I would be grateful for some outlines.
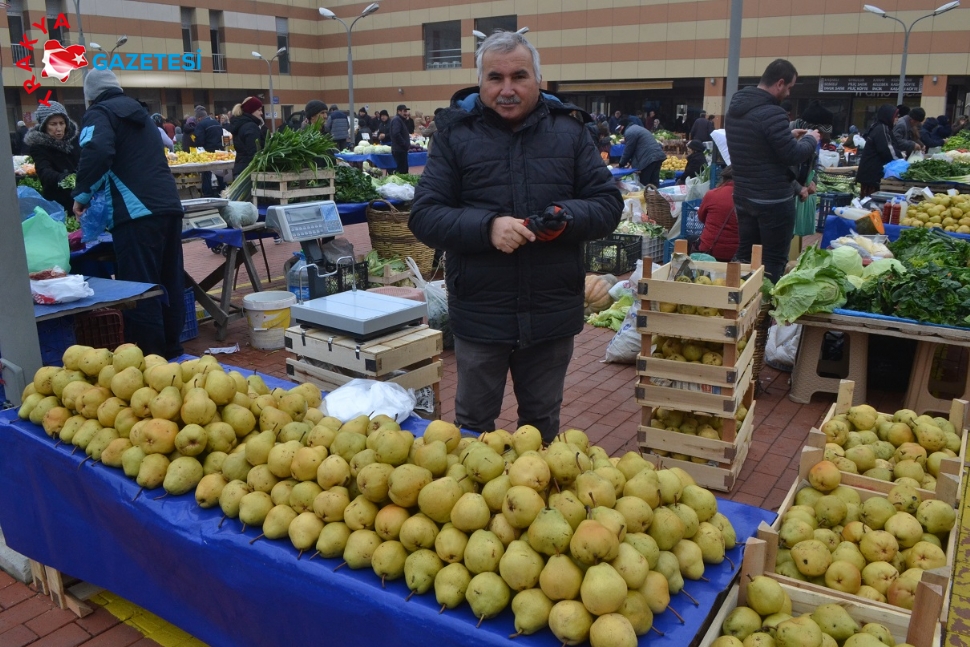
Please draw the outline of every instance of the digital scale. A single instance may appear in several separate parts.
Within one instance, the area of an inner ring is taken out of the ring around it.
[[[223,229],[229,226],[219,213],[220,208],[228,205],[229,200],[220,198],[200,198],[181,201],[184,212],[182,227],[183,232],[192,229]]]
[[[266,227],[278,232],[283,240],[289,242],[300,242],[305,256],[310,298],[291,307],[291,318],[299,323],[348,335],[360,340],[372,339],[413,323],[419,323],[427,314],[426,303],[356,289],[356,283],[350,291],[326,295],[326,278],[337,272],[320,274],[320,267],[325,264],[323,245],[344,232],[336,206],[332,200],[316,202],[269,206],[267,210]],[[338,265],[346,259],[353,263],[353,258],[345,257],[337,260]]]

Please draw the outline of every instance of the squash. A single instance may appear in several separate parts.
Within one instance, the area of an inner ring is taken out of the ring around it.
[[[616,282],[616,278],[610,275],[597,276],[587,276],[585,283],[584,298],[584,313],[586,316],[597,313],[609,307],[613,301],[609,294],[609,290]]]

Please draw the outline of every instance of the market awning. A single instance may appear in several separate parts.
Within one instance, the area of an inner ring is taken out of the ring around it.
[[[656,90],[664,90],[673,89],[673,80],[662,80],[660,81],[609,82],[559,82],[557,85],[557,92],[596,92]]]

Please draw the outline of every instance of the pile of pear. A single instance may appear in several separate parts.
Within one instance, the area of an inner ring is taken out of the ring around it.
[[[958,456],[962,442],[962,430],[957,430],[946,418],[918,415],[912,410],[902,409],[891,415],[878,412],[868,404],[850,407],[846,414],[835,416],[822,425],[821,430],[826,436],[825,457],[836,465],[843,471],[927,490],[935,490],[941,462],[945,458]]]
[[[947,566],[947,557],[943,548],[955,523],[955,510],[950,504],[934,499],[923,500],[916,488],[905,484],[895,485],[887,495],[874,495],[862,501],[858,491],[841,485],[841,472],[833,462],[823,460],[812,467],[808,474],[809,486],[798,490],[793,506],[783,513],[779,530],[779,544],[775,572],[782,575],[906,609],[912,609],[917,585],[924,570]]]
[[[712,643],[712,647],[912,647],[905,643],[896,643],[891,631],[884,625],[877,623],[859,624],[842,605],[833,603],[822,604],[801,615],[793,615],[792,602],[786,590],[774,579],[761,575],[740,584],[746,588],[747,606],[738,606],[730,612],[721,625],[721,636]]]
[[[413,596],[432,592],[442,611],[467,603],[481,623],[511,606],[517,636],[550,629],[561,642],[572,645],[590,641],[593,646],[633,647],[688,579],[701,579],[707,563],[720,563],[737,539],[726,516],[717,512],[716,498],[680,470],[656,470],[636,452],[612,459],[580,430],[567,430],[545,448],[537,428],[525,425],[512,433],[501,429],[472,439],[448,422],[433,421],[418,439],[385,416],[361,417],[344,422],[328,417],[316,424],[304,438],[281,440],[271,427],[245,442],[226,458],[219,472],[206,475],[196,488],[196,499],[202,507],[220,506],[224,514],[261,529],[265,538],[289,539],[295,549],[338,560],[351,569],[371,569],[383,582],[402,578]]]
[[[649,427],[716,440],[722,440],[723,419],[719,417],[658,407],[653,410]],[[652,453],[680,460],[703,464],[709,463],[708,459],[701,458],[664,450],[652,449]],[[733,417],[740,426],[748,414],[748,408],[741,404]]]
[[[674,313],[695,315],[711,317],[721,317],[722,313],[719,309],[711,307],[704,307],[685,304],[665,302],[657,302],[657,307],[661,313]],[[685,275],[678,276],[674,281],[703,285],[726,286],[726,279],[723,277],[713,277],[703,273],[698,272],[696,276],[693,280],[689,277]]]
[[[164,488],[167,494],[178,495],[193,491],[206,474],[221,472],[223,462],[250,437],[256,437],[261,430],[272,429],[275,437],[300,439],[309,434],[314,422],[322,419],[320,388],[306,382],[289,390],[270,390],[258,375],[244,376],[237,371],[226,372],[212,355],[173,364],[158,355],[145,355],[135,344],[125,344],[112,351],[79,345],[70,346],[63,355],[63,367],[41,367],[25,390],[19,417],[42,426],[47,435],[86,453],[90,460],[121,469],[144,489]]]

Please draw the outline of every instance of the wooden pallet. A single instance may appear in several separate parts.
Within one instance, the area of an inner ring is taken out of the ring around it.
[[[406,328],[382,337],[360,343],[352,337],[333,333],[320,329],[292,326],[284,332],[286,348],[298,356],[310,358],[375,378],[441,354],[443,350],[442,333],[425,325],[419,325]]]
[[[335,172],[331,169],[320,168],[316,170],[305,170],[299,173],[255,173],[252,177],[252,198],[255,205],[260,197],[264,203],[268,200],[274,200],[283,205],[294,202],[310,200],[324,200],[331,199],[335,194]],[[292,188],[288,185],[293,182],[297,182],[299,186]],[[311,181],[318,182],[317,186],[308,186]]]
[[[765,568],[770,545],[764,540],[753,538],[747,541],[740,576],[741,584],[732,587],[723,605],[715,616],[700,642],[700,647],[709,647],[721,634],[721,626],[729,614],[736,608],[746,604],[744,583],[759,575],[764,575],[778,581],[791,600],[793,616],[809,613],[822,604],[838,603],[862,626],[868,623],[878,623],[883,625],[891,632],[897,644],[906,642],[916,647],[937,647],[941,645],[942,628],[939,619],[947,605],[943,595],[943,586],[938,573],[925,572],[916,592],[916,601],[912,612],[894,607],[890,610],[875,607],[860,601],[848,601],[836,596],[791,584]]]
[[[65,577],[60,571],[33,560],[29,560],[33,580],[32,585],[39,593],[50,596],[53,602],[61,609],[72,611],[77,617],[82,618],[92,614],[95,609],[85,601],[104,589],[82,581]]]
[[[958,456],[942,460],[935,490],[916,488],[923,499],[937,499],[945,501],[955,506],[959,506],[962,489],[963,467],[966,459],[968,436],[967,430],[963,428],[961,448]],[[842,471],[842,483],[854,487],[888,494],[895,484],[891,482]],[[854,392],[854,382],[850,380],[841,380],[837,400],[828,410],[820,426],[831,420],[834,416],[847,413],[852,403]],[[962,429],[969,403],[965,400],[953,399],[948,420],[958,429]],[[817,427],[810,431],[806,445],[824,450],[827,438]]]

